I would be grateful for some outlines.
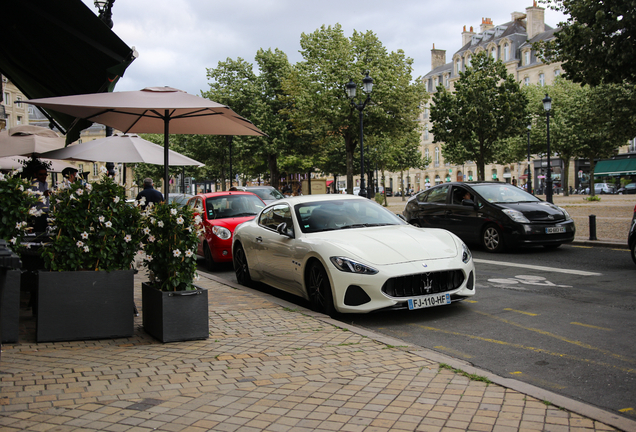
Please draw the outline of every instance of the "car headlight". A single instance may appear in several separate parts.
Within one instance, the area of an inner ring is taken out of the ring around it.
[[[510,217],[513,221],[521,223],[530,223],[530,221],[520,212],[516,210],[510,209],[505,209],[504,208],[503,213]]]
[[[337,268],[341,271],[351,273],[372,275],[378,273],[378,270],[368,266],[344,257],[331,257],[330,259],[333,264]]]
[[[214,226],[212,229],[212,233],[218,237],[223,240],[226,240],[231,238],[231,231],[226,228],[218,226]]]
[[[469,249],[466,245],[467,244],[462,243],[462,262],[466,264],[472,259],[472,255]]]
[[[570,214],[563,208],[562,207],[558,207],[563,213],[565,217],[566,220],[570,220],[571,218]]]

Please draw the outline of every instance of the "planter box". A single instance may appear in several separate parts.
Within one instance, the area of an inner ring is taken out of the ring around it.
[[[38,280],[36,342],[81,340],[128,337],[134,334],[134,270],[110,271],[84,271],[58,272],[38,271]]]
[[[208,291],[199,287],[192,291],[161,291],[146,283],[142,283],[142,307],[143,325],[146,332],[162,342],[167,342],[208,339],[209,333]]]
[[[19,335],[20,295],[20,290],[21,270],[6,270],[2,269],[0,272],[2,272],[3,284],[2,289],[2,298],[0,310],[0,315],[1,343],[17,343]]]

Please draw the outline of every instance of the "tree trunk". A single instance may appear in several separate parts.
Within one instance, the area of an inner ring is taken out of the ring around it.
[[[387,197],[386,193],[385,174],[384,170],[382,170],[381,173],[382,177],[382,181],[381,183],[383,188],[384,194],[383,193],[384,201],[384,206],[387,207],[388,205]]]
[[[569,168],[570,170],[569,164],[570,158],[565,159],[561,157],[562,158],[560,158],[563,163],[563,168],[561,182],[564,196],[569,196]]]
[[[590,196],[594,196],[595,194],[594,182],[595,162],[593,157],[589,158],[590,164],[590,177],[589,184],[590,192]]]
[[[268,166],[270,174],[270,182],[273,187],[279,190],[280,182],[280,174],[277,165],[277,156],[269,154],[267,157]]]

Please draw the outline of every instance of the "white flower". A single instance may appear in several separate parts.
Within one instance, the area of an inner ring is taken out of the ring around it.
[[[164,227],[164,222],[162,221],[158,221],[157,223],[158,227],[162,227],[160,228]]]
[[[88,182],[85,186],[86,190],[90,192],[92,189],[92,185],[89,183]]]
[[[178,225],[179,223],[180,225],[184,223],[184,221],[183,217],[179,216],[176,221]]]
[[[139,201],[135,200],[134,201],[133,203],[134,207],[140,206],[139,205]]]
[[[129,243],[132,239],[131,235],[127,235],[124,237],[124,241],[128,243],[128,241]]]
[[[0,181],[6,181],[6,178],[4,174],[0,173]]]
[[[24,191],[24,186],[23,185],[19,185],[18,189],[21,191]]]
[[[121,197],[117,196],[113,199],[114,203],[118,203],[120,202],[120,198]]]
[[[145,244],[144,244],[140,242],[139,244],[139,248],[141,249],[143,249],[138,252],[143,252],[142,250],[145,248]]]
[[[89,252],[90,248],[89,250],[89,246],[84,246],[84,252]]]
[[[147,255],[145,259],[147,260],[145,261],[151,262],[153,259],[152,255]]]
[[[195,224],[200,224],[202,221],[202,219],[200,215],[196,215],[198,216],[195,216],[194,220]]]
[[[146,226],[143,230],[143,232],[146,236],[147,235],[150,233],[150,229],[147,227]]]
[[[175,257],[179,257],[181,255],[181,251],[177,249],[173,250],[173,256]]]
[[[110,221],[106,221],[104,225],[108,228],[111,228],[112,226],[112,222]]]
[[[82,240],[83,239],[87,239],[89,236],[90,235],[86,232],[85,232],[81,233]]]
[[[82,189],[78,189],[74,192],[79,196],[81,196],[83,194],[83,190]]]
[[[173,208],[170,211],[171,215],[177,215],[177,209]]]
[[[14,237],[10,240],[11,243],[15,245],[17,243],[17,239],[18,238]]]
[[[81,241],[77,241],[76,244],[78,247],[83,247],[84,245],[85,244]]]
[[[139,201],[141,205],[145,204],[146,200],[146,197],[142,196]]]
[[[154,204],[154,202],[149,202],[148,205],[149,208],[153,208]]]
[[[100,223],[103,223],[105,221],[105,217],[103,216],[99,216],[99,218],[98,218]]]
[[[148,238],[148,241],[152,243],[153,242],[155,241],[155,237],[152,235],[151,234]]]
[[[100,166],[100,171],[103,173],[108,173],[108,171],[103,165],[101,168]]]
[[[16,228],[17,229],[21,229],[22,227],[22,226],[21,222],[17,222],[16,225],[15,229]]]
[[[192,250],[187,250],[185,253],[186,257],[190,257],[194,255],[192,254],[194,254]]]
[[[151,216],[150,221],[154,226],[156,223],[156,219],[153,217],[152,218]]]

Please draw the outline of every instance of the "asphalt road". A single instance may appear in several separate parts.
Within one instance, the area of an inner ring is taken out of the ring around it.
[[[626,248],[618,249],[566,245],[556,250],[530,249],[503,254],[494,254],[473,250],[477,274],[477,293],[472,299],[447,306],[411,311],[383,312],[364,315],[340,315],[341,320],[464,360],[504,377],[513,378],[636,419],[636,268]],[[259,289],[304,306],[304,301],[262,285]],[[236,282],[230,266],[215,275]]]

